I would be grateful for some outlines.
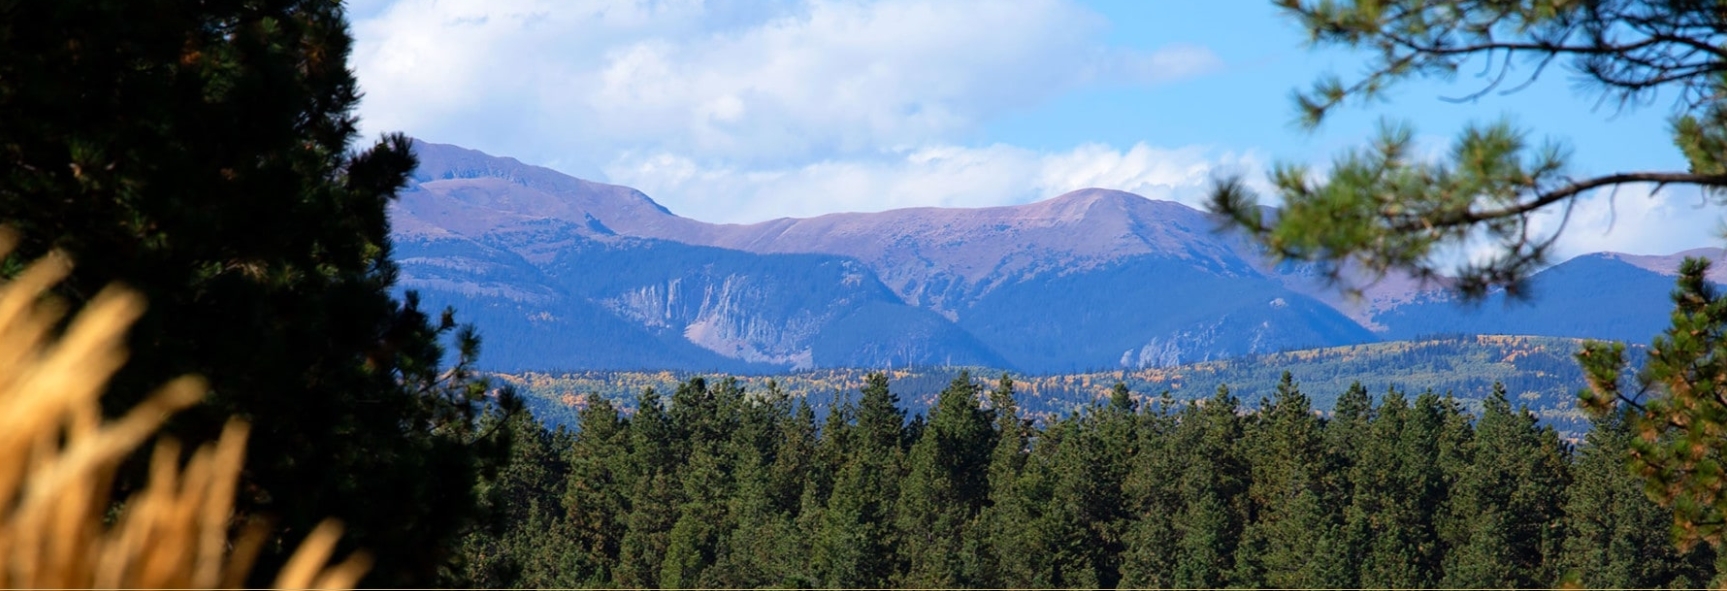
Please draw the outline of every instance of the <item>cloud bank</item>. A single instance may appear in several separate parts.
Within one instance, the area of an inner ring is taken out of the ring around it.
[[[1067,0],[961,0],[942,2],[817,0],[805,3],[744,3],[677,1],[597,1],[572,5],[561,0],[401,0],[356,23],[355,63],[367,96],[363,114],[370,128],[423,130],[451,136],[450,141],[523,143],[578,153],[647,148],[743,163],[778,163],[862,153],[954,138],[1000,113],[1030,107],[1078,88],[1110,84],[1155,84],[1200,74],[1220,64],[1204,47],[1176,45],[1148,53],[1096,43],[1107,22]]]
[[[685,214],[713,221],[914,205],[1009,203],[1046,193],[1062,179],[1114,179],[1152,188],[1174,168],[1194,166],[1192,149],[1086,146],[1050,153],[999,145],[973,146],[981,126],[999,116],[1030,109],[1069,92],[1099,87],[1157,85],[1203,74],[1221,67],[1220,59],[1204,47],[1174,44],[1146,52],[1098,42],[1109,23],[1070,0],[957,0],[944,2],[821,0],[803,2],[482,0],[369,0],[356,6],[354,63],[366,97],[360,114],[367,133],[401,129],[420,137],[482,149],[641,188]],[[1027,177],[1028,165],[1060,178]],[[820,207],[819,195],[837,197]]]
[[[1653,185],[1626,185],[1616,192],[1605,190],[1590,194],[1577,202],[1568,220],[1564,220],[1559,210],[1546,211],[1535,218],[1532,227],[1540,235],[1550,235],[1564,221],[1563,233],[1555,247],[1556,261],[1591,252],[1608,251],[1649,255],[1664,255],[1704,246],[1727,247],[1727,240],[1720,239],[1724,209],[1703,196],[1696,187],[1668,187],[1657,193],[1652,193]]]
[[[916,206],[977,207],[1032,202],[1087,187],[1108,187],[1201,207],[1213,176],[1262,169],[1258,156],[1197,148],[1163,149],[1140,143],[1124,151],[1100,144],[1086,144],[1061,153],[1047,153],[1001,144],[980,148],[934,146],[912,149],[883,158],[826,160],[793,167],[763,168],[705,167],[690,159],[666,153],[621,159],[606,170],[608,177],[652,195],[681,195],[686,208],[713,213],[703,218],[719,222],[746,222],[781,217],[805,217],[840,211],[875,211]],[[750,196],[739,204],[736,195]]]
[[[1003,117],[1030,112],[1070,94],[1114,87],[1156,88],[1222,70],[1222,59],[1202,45],[1166,44],[1144,50],[1105,43],[1110,23],[1076,0],[582,0],[351,0],[356,40],[352,61],[366,96],[360,111],[365,134],[397,130],[641,189],[679,214],[715,222],[752,222],[776,217],[921,206],[987,206],[1029,202],[1085,187],[1113,188],[1199,206],[1212,175],[1238,172],[1262,184],[1265,155],[1200,146],[1160,146],[1153,137],[1131,145],[1089,144],[1035,148],[993,142],[984,128]],[[1696,194],[1670,190],[1651,198],[1627,189],[1615,200],[1596,195],[1578,205],[1561,241],[1564,255],[1606,249],[1659,254],[1694,247],[1718,225],[1719,209],[1696,210]]]

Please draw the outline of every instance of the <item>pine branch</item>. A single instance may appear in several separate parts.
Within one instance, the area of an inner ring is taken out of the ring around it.
[[[1704,174],[1661,172],[1633,172],[1608,175],[1579,181],[1551,191],[1538,193],[1534,199],[1499,209],[1479,211],[1466,210],[1435,218],[1423,218],[1390,227],[1391,231],[1402,232],[1425,231],[1431,228],[1461,226],[1528,214],[1547,206],[1576,197],[1585,192],[1604,187],[1631,183],[1686,184],[1705,186],[1727,186],[1727,174]]]

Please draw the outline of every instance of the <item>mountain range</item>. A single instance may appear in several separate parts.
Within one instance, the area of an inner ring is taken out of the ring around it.
[[[1534,275],[1528,302],[1495,296],[1475,305],[1456,302],[1443,285],[1392,277],[1367,286],[1360,298],[1347,298],[1305,264],[1272,264],[1250,243],[1198,209],[1118,191],[1088,188],[1030,204],[974,209],[918,208],[779,219],[752,224],[713,224],[678,216],[635,189],[577,179],[552,170],[449,145],[415,142],[420,165],[390,210],[400,289],[416,291],[429,306],[453,306],[486,337],[482,366],[503,371],[664,369],[766,373],[828,367],[984,366],[1032,373],[1158,367],[1297,349],[1408,339],[1428,334],[1513,334],[1645,342],[1666,324],[1674,273],[1683,255],[1720,258],[1719,248],[1659,257],[1598,253],[1574,258]]]

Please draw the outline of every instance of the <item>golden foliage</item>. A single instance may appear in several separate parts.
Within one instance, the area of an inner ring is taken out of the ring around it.
[[[182,468],[180,444],[168,439],[157,444],[150,464],[148,486],[129,499],[113,524],[104,524],[114,475],[122,460],[153,434],[169,414],[199,401],[207,389],[202,380],[189,376],[167,384],[119,420],[103,421],[98,400],[109,378],[124,363],[123,334],[144,308],[139,295],[114,287],[100,293],[58,334],[66,306],[45,294],[70,270],[64,257],[53,256],[35,263],[9,284],[0,287],[0,588],[235,588],[241,586],[267,536],[262,524],[250,523],[232,544],[233,498],[243,459],[247,425],[231,421],[216,444],[199,447]],[[363,555],[326,568],[341,527],[328,520],[308,537],[275,580],[278,588],[351,588],[370,566]],[[11,239],[0,235],[0,255],[10,250]]]

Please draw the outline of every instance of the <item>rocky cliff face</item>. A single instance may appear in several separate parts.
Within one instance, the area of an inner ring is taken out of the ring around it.
[[[765,255],[665,241],[594,233],[584,225],[555,220],[511,221],[508,226],[464,233],[398,233],[396,255],[402,269],[401,288],[418,291],[434,306],[452,305],[485,330],[488,366],[506,369],[673,368],[767,371],[851,365],[868,358],[879,364],[928,365],[951,359],[956,363],[1001,365],[1001,359],[963,333],[933,333],[911,346],[879,346],[904,340],[890,331],[897,325],[947,321],[932,313],[905,305],[857,261],[826,255]],[[861,322],[855,317],[861,309],[895,322]],[[862,344],[836,346],[837,330]]]

